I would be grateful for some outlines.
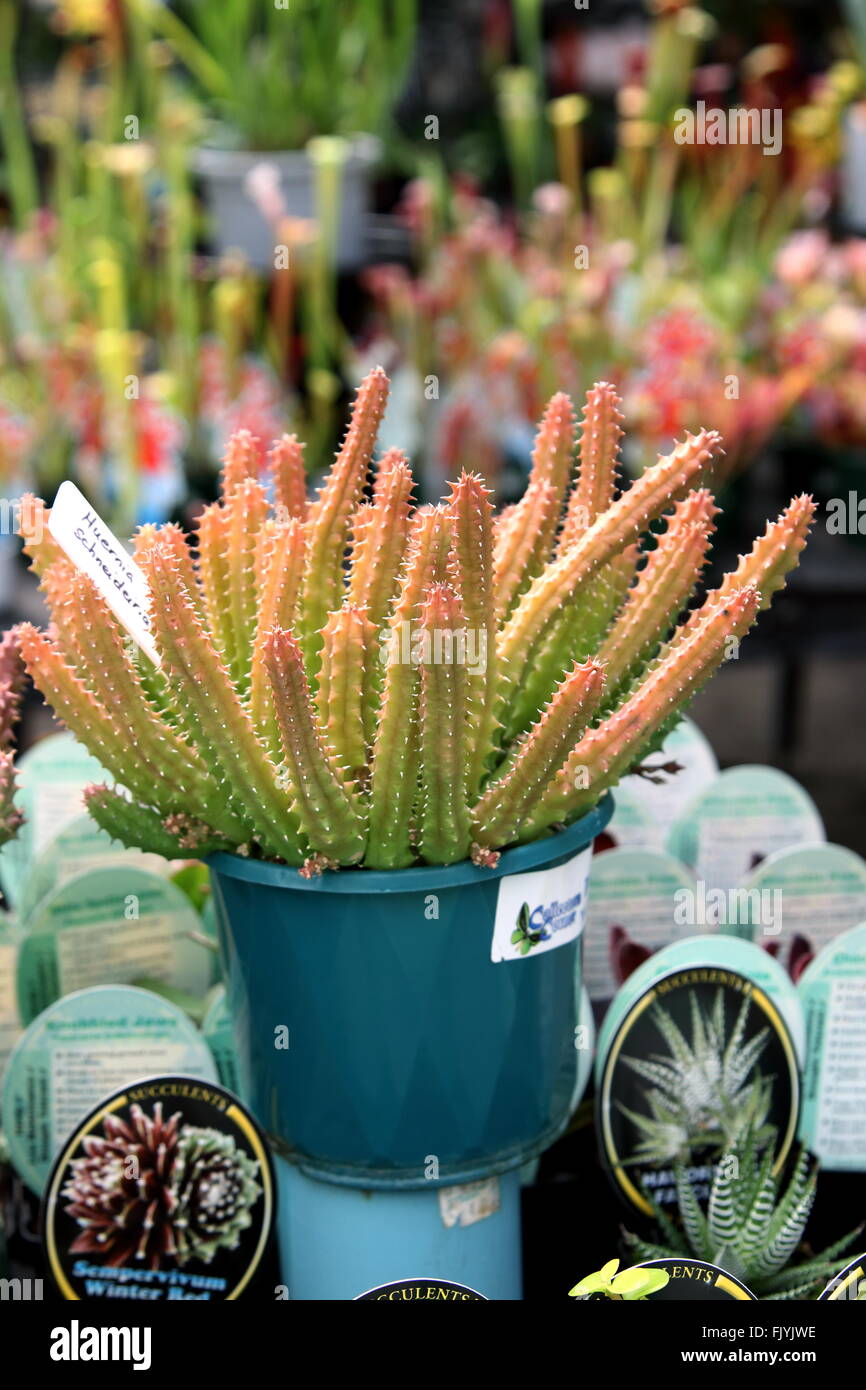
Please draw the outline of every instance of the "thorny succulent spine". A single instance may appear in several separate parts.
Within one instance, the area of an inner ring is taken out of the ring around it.
[[[142,528],[134,552],[149,581],[160,671],[131,656],[123,633],[89,581],[77,575],[44,529],[45,507],[31,498],[22,532],[54,618],[47,635],[24,623],[17,635],[28,670],[55,710],[113,777],[117,786],[90,789],[88,807],[102,826],[120,840],[165,854],[227,850],[273,858],[314,873],[324,863],[386,868],[473,858],[489,865],[506,845],[542,836],[582,814],[661,741],[693,694],[722,662],[799,560],[814,510],[810,498],[797,498],[717,590],[677,628],[707,554],[715,506],[701,482],[720,441],[711,431],[688,437],[614,500],[621,413],[615,390],[603,382],[587,394],[576,479],[569,492],[575,419],[567,397],[555,396],[542,420],[526,497],[497,519],[481,480],[464,473],[445,502],[410,512],[410,469],[399,451],[388,451],[378,467],[370,501],[363,500],[389,383],[376,368],[359,388],[348,433],[317,499],[308,505],[301,485],[302,449],[292,437],[277,442],[269,456],[278,516],[272,518],[247,435],[236,436],[227,450],[220,500],[203,513],[192,546],[176,526]],[[405,625],[414,633],[449,635],[440,660],[399,659]],[[648,527],[667,517],[657,550],[641,549]],[[486,659],[461,666],[471,636]]]

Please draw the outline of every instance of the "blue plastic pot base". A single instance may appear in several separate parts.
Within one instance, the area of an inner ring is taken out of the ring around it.
[[[447,1280],[463,1284],[491,1300],[518,1300],[522,1299],[520,1233],[520,1183],[517,1171],[499,1178],[500,1210],[468,1226],[444,1226],[436,1190],[382,1192],[336,1186],[307,1178],[292,1165],[278,1158],[276,1164],[279,1200],[278,1231],[283,1274],[291,1300],[351,1300],[373,1288],[403,1279],[423,1278]]]

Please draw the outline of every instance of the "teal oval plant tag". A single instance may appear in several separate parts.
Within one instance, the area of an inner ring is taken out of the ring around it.
[[[105,780],[104,770],[67,731],[45,737],[16,762],[19,786],[18,805],[25,818],[17,836],[6,844],[0,853],[0,877],[4,891],[15,906],[19,905],[23,893],[24,879],[34,859],[44,851],[60,831],[85,812],[83,793],[88,784]]]
[[[822,843],[779,851],[764,862],[745,883],[738,897],[754,940],[774,950],[796,980],[816,953],[838,936],[866,919],[866,863],[859,855],[839,845]]]
[[[614,814],[601,836],[597,854],[608,853],[613,849],[635,848],[648,849],[662,849],[663,840],[649,813],[628,787],[623,784],[629,780],[624,778],[624,783],[617,787]]]
[[[866,922],[829,943],[802,974],[798,988],[806,1018],[807,1042],[800,1138],[819,1158],[822,1168],[835,1171],[863,1171],[866,1167]]]
[[[609,1001],[624,982],[643,961],[677,937],[686,934],[688,928],[677,925],[677,893],[694,892],[694,879],[679,861],[661,851],[622,848],[610,850],[594,857],[590,874],[588,918],[583,945],[583,977],[595,1003]]]
[[[18,926],[12,921],[0,922],[0,1087],[1,1089],[9,1057],[23,1031],[17,1000],[17,977],[18,955],[23,934]]]
[[[769,996],[746,975],[713,965],[693,965],[658,978],[629,1008],[607,1050],[597,1094],[597,1128],[601,1158],[619,1195],[638,1211],[652,1215],[650,1196],[662,1207],[676,1203],[675,1164],[684,1163],[698,1202],[707,1200],[715,1164],[747,1123],[759,1134],[778,1135],[774,1171],[781,1171],[796,1135],[799,1110],[799,1066],[793,1040],[780,1012]]]
[[[29,922],[18,961],[18,997],[22,1020],[27,1023],[60,996],[91,986],[154,979],[195,995],[203,995],[211,983],[212,953],[194,938],[201,928],[200,919],[184,893],[168,880],[149,870],[123,863],[116,866],[93,869],[67,880],[37,906]]]
[[[128,848],[110,838],[88,814],[82,814],[62,828],[30,864],[22,882],[19,912],[21,920],[26,922],[41,901],[70,878],[92,870],[114,865],[128,864],[168,876],[171,863],[159,856]]]
[[[792,778],[774,768],[746,765],[726,770],[686,808],[669,833],[667,849],[694,870],[696,879],[708,890],[737,889],[761,862],[777,851],[800,844],[824,841],[823,821],[810,797]]]
[[[671,829],[689,805],[714,782],[718,774],[718,763],[708,739],[691,719],[683,718],[671,732],[660,749],[645,760],[643,773],[626,776],[617,789],[615,811],[606,833],[617,847],[663,849]]]
[[[144,990],[126,986],[104,986],[80,991],[58,1001],[30,1024],[10,1056],[2,1096],[2,1125],[13,1165],[28,1186],[37,1194],[42,1192],[58,1150],[91,1109],[120,1088],[147,1077],[175,1073],[216,1082],[216,1069],[207,1045],[187,1015],[163,999]]]

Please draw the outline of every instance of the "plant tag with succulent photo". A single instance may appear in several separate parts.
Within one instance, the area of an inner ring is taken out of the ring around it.
[[[782,1169],[797,1133],[800,1087],[798,1058],[791,1034],[775,1002],[746,975],[716,966],[694,965],[655,979],[625,1013],[604,1057],[597,1094],[597,1127],[602,1160],[620,1197],[646,1216],[677,1201],[676,1169],[683,1165],[698,1202],[707,1200],[715,1167],[747,1124],[760,1136],[776,1135],[775,1173]]]
[[[772,955],[753,943],[734,936],[710,933],[702,936],[689,936],[665,946],[636,968],[613,998],[601,1023],[596,1056],[596,1080],[598,1084],[613,1040],[622,1021],[636,1003],[657,980],[681,970],[714,968],[733,971],[746,977],[767,995],[784,1020],[793,1042],[801,1067],[805,1056],[805,1025],[800,997],[787,972]]]
[[[488,1301],[486,1296],[462,1284],[439,1278],[409,1278],[378,1286],[357,1296],[355,1301]]]
[[[866,922],[828,944],[802,974],[798,987],[806,1017],[807,1038],[800,1137],[817,1156],[823,1169],[834,1171],[863,1171],[866,1167]]]
[[[115,616],[130,636],[157,667],[161,662],[151,635],[149,588],[144,573],[76,486],[68,480],[61,484],[50,512],[49,531],[74,565],[91,579]]]
[[[647,1301],[756,1301],[756,1296],[741,1281],[721,1267],[711,1263],[682,1256],[669,1258],[665,1257],[642,1262],[633,1268],[663,1270],[669,1277],[665,1284],[646,1295]]]
[[[587,911],[587,886],[593,848],[589,847],[569,861],[548,869],[503,877],[499,883],[496,913],[490,959],[495,963],[525,959],[574,941],[584,929]]]
[[[224,1088],[182,1075],[161,1075],[126,1086],[91,1110],[71,1134],[55,1164],[46,1191],[44,1238],[48,1266],[63,1299],[97,1301],[121,1298],[152,1302],[237,1300],[250,1286],[271,1241],[275,1200],[272,1164],[264,1136],[250,1113]]]

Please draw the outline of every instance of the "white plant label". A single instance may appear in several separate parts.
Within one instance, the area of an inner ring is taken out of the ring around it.
[[[50,512],[49,531],[74,565],[91,579],[122,626],[155,665],[160,666],[159,658],[151,633],[148,584],[143,572],[73,482],[66,481],[61,484]]]
[[[495,963],[531,958],[575,940],[584,930],[587,914],[587,889],[592,853],[591,846],[566,863],[539,871],[507,876],[500,880],[490,959]]]

